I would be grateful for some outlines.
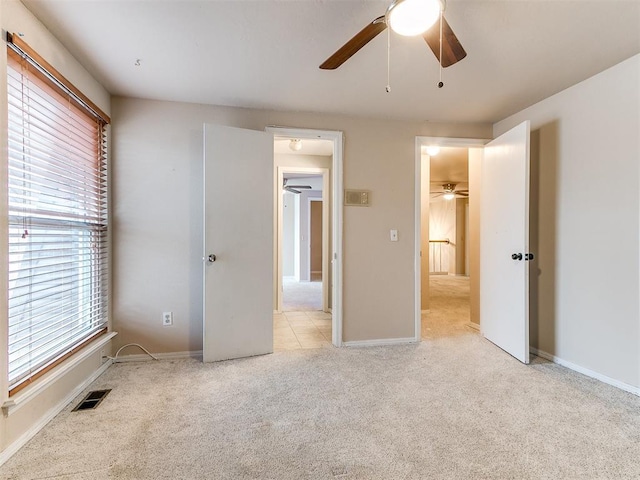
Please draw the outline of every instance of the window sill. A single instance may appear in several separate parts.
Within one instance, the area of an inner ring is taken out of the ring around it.
[[[17,393],[13,396],[5,400],[1,407],[5,416],[8,416],[18,410],[23,405],[27,404],[29,400],[35,397],[51,386],[60,378],[65,375],[82,362],[101,348],[117,335],[117,332],[109,332],[100,336],[96,341],[89,345],[44,376],[32,385]]]

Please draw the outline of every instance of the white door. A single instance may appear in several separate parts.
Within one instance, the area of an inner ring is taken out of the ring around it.
[[[269,133],[205,124],[204,131],[204,277],[203,361],[207,362],[272,353],[273,347],[273,136]]]
[[[482,162],[480,232],[480,318],[482,334],[489,340],[522,362],[529,363],[529,307],[528,303],[529,287],[528,281],[529,249],[529,140],[530,124],[526,121],[486,145]]]

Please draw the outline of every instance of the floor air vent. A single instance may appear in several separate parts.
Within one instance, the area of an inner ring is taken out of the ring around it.
[[[98,406],[111,390],[110,388],[106,390],[100,390],[89,392],[85,397],[73,410],[74,411],[86,410],[90,409],[94,409]]]

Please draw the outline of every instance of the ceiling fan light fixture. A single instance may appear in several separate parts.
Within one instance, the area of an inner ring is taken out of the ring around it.
[[[302,141],[299,139],[291,139],[289,144],[289,148],[293,151],[300,151],[302,148]]]
[[[442,5],[440,0],[395,0],[389,7],[386,13],[386,21],[388,25],[395,33],[405,36],[415,36],[423,33],[431,27],[436,22],[439,17]]]
[[[447,192],[449,193],[445,193],[443,196],[444,199],[450,201],[448,200],[453,200],[455,197],[455,193],[451,192]]]

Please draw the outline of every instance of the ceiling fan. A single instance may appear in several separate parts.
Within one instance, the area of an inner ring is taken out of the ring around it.
[[[447,200],[451,200],[457,197],[462,198],[466,198],[470,195],[468,189],[456,189],[457,184],[453,183],[445,183],[441,185],[442,187],[442,192],[431,192],[431,198],[434,199],[443,196]]]
[[[283,182],[283,189],[291,193],[298,194],[300,194],[302,189],[309,189],[313,188],[309,185],[288,185],[288,179],[285,178]]]
[[[368,43],[389,27],[398,34],[412,36],[421,34],[443,67],[452,65],[466,57],[466,52],[443,15],[446,0],[394,0],[388,8],[385,14],[376,18],[321,64],[319,68],[331,70],[339,67]]]

